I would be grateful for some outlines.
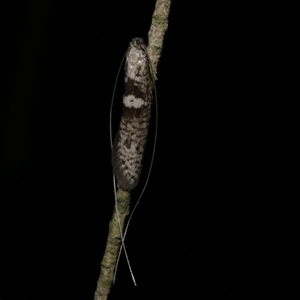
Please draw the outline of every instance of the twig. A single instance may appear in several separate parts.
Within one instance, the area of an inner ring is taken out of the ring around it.
[[[157,75],[157,65],[161,54],[163,43],[164,36],[168,26],[168,20],[171,2],[171,0],[157,0],[152,20],[150,29],[148,33],[148,44],[147,51],[152,67],[153,76],[155,77],[155,80],[157,80],[156,73]]]
[[[114,276],[114,272],[115,266],[119,251],[121,243],[121,237],[118,219],[118,217],[115,209],[109,226],[109,230],[106,247],[101,265],[101,270],[97,285],[96,292],[95,290],[94,300],[102,300],[107,299],[113,280]],[[117,190],[117,198],[119,219],[121,226],[122,231],[123,229],[125,220],[129,213],[130,201],[130,193],[121,189]]]
[[[106,247],[101,266],[100,276],[97,283],[97,287],[94,296],[94,300],[106,300],[110,291],[114,276],[114,270],[116,265],[117,259],[121,244],[121,238],[120,225],[122,230],[123,230],[126,217],[129,213],[130,203],[130,193],[121,189],[117,190],[117,201],[119,217],[119,222],[115,208],[110,224]],[[157,79],[156,75],[157,71],[157,66],[161,53],[164,35],[168,25],[168,19],[171,1],[172,0],[157,0],[150,29],[148,35],[148,45],[147,50],[150,62],[151,62],[151,69],[154,77]]]

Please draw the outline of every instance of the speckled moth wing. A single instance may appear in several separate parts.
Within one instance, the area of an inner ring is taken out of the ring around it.
[[[122,115],[118,130],[114,140],[112,152],[112,158],[113,172],[117,180],[118,186],[123,189],[129,191],[135,188],[138,182],[141,173],[143,156],[147,139],[150,116],[150,111],[152,99],[152,81],[148,58],[146,52],[146,46],[141,38],[134,38],[130,44],[126,54],[125,69],[125,83],[123,99]]]

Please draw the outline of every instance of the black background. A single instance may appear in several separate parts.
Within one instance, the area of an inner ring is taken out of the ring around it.
[[[298,11],[291,2],[261,1],[257,4],[252,1],[237,2],[231,1],[173,1],[158,74],[157,86],[159,111],[158,144],[154,166],[149,185],[133,219],[126,243],[138,286],[133,286],[124,258],[121,259],[117,280],[108,299],[233,299],[256,299],[288,296],[299,284],[299,275],[296,275],[299,243],[297,203],[299,199],[299,111],[298,74],[299,37],[297,26]],[[1,112],[0,251],[0,298],[4,300],[21,299],[93,299],[113,204],[113,194],[108,125],[111,96],[118,67],[130,40],[137,36],[147,38],[155,1],[42,1],[0,1],[1,40],[0,103]],[[151,128],[141,184],[145,178],[151,150],[153,128]],[[122,82],[118,88],[116,102],[121,101]],[[137,200],[140,186],[132,194],[132,201]]]

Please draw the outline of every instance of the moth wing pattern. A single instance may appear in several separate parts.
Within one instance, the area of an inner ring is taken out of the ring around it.
[[[152,87],[153,85],[148,57],[146,51],[146,46],[141,38],[134,38],[131,42],[125,56],[125,80],[121,120],[113,144],[112,157],[113,172],[116,178],[119,188],[129,191],[135,188],[138,183],[142,168],[143,155],[147,140],[152,98]]]

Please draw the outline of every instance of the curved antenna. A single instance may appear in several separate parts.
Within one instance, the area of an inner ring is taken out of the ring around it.
[[[158,115],[157,96],[157,92],[155,84],[155,81],[154,83],[154,91],[155,105],[156,107],[155,112],[156,116],[155,129],[154,141],[153,146],[153,150],[149,168],[149,171],[144,186],[140,195],[131,213],[127,223],[123,234],[124,238],[125,239],[130,222],[135,211],[141,199],[148,184],[152,169],[153,165],[156,147],[157,141],[157,135],[158,119]]]
[[[155,111],[156,118],[155,127],[155,133],[154,137],[153,150],[148,173],[145,184],[139,197],[130,215],[123,234],[124,241],[132,218],[135,211],[141,199],[148,184],[153,165],[156,147],[157,141],[158,118],[158,109],[157,92],[151,64],[148,54],[144,46],[143,48],[148,58],[151,77],[153,84],[154,93]],[[114,282],[115,282],[117,270],[121,253],[122,252],[122,248],[123,242],[120,248],[117,260],[114,275]],[[124,249],[124,254],[125,252],[125,247]],[[133,275],[132,273],[132,277],[134,278]]]
[[[119,217],[117,199],[117,188],[116,179],[114,175],[113,174],[113,179],[114,197],[117,220],[119,228],[121,240],[121,245],[118,256],[117,263],[115,269],[113,283],[115,282],[116,278],[116,273],[120,256],[121,249],[123,248],[126,259],[129,269],[131,276],[135,286],[137,285],[136,282],[131,266],[129,259],[124,242],[125,238],[122,231]],[[114,86],[111,103],[110,109],[109,120],[110,139],[110,143],[111,151],[113,148],[112,127],[112,113],[115,95],[117,83],[121,69],[122,66],[126,55],[126,53],[125,53],[120,64],[117,74]]]

